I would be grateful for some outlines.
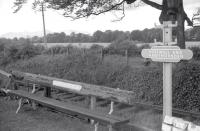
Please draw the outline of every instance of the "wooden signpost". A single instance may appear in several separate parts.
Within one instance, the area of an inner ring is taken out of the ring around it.
[[[163,62],[163,118],[165,118],[165,116],[172,116],[172,63],[177,62],[178,62],[181,60],[188,60],[192,58],[193,54],[191,50],[187,49],[181,49],[177,46],[173,46],[171,45],[172,39],[172,27],[176,27],[177,26],[170,21],[167,21],[162,23],[164,24],[160,27],[163,28],[163,46],[155,46],[150,49],[143,49],[141,53],[144,58],[149,58],[153,60],[151,61],[162,62]]]

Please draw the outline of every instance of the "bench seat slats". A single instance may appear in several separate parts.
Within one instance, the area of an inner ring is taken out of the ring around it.
[[[8,94],[12,95],[16,95],[21,97],[30,99],[36,101],[41,104],[49,107],[56,108],[58,110],[72,114],[77,115],[79,115],[93,119],[102,123],[114,125],[118,125],[129,122],[129,121],[130,120],[119,117],[107,114],[97,112],[97,111],[92,110],[81,107],[76,106],[65,102],[58,101],[54,99],[49,98],[40,96],[36,96],[35,94],[31,94],[25,91],[19,90],[10,90],[9,89]]]

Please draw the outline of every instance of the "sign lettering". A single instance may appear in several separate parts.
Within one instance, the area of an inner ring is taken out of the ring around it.
[[[156,46],[149,49],[143,49],[142,52],[142,56],[145,58],[150,58],[154,61],[161,62],[179,62],[181,60],[187,60],[191,59],[193,55],[192,51],[191,51],[187,49],[181,49],[177,46]]]

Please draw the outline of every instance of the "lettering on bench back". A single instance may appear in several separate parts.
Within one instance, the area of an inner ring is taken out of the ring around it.
[[[59,87],[67,88],[71,90],[73,90],[80,91],[82,88],[82,86],[80,85],[68,83],[60,81],[54,80],[53,81],[53,85]]]

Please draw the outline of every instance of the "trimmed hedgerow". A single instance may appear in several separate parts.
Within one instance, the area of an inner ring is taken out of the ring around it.
[[[179,108],[184,109],[198,111],[200,110],[200,95],[199,97],[200,91],[200,63],[193,61],[189,62],[183,62],[177,65],[176,69],[174,73],[174,77],[173,82],[174,82],[173,97],[173,102],[174,106]]]
[[[134,97],[136,102],[148,102],[154,104],[162,105],[162,96],[163,92],[162,87],[162,64],[158,64],[155,66],[150,66],[146,67],[141,65],[141,67],[134,67],[126,66],[125,64],[113,63],[112,60],[102,62],[99,57],[88,53],[84,55],[81,53],[75,53],[67,56],[63,55],[40,55],[27,60],[21,60],[11,64],[7,65],[7,70],[15,69],[16,70],[20,70],[25,72],[29,72],[37,74],[42,74],[70,80],[88,83],[108,86],[114,88],[118,88],[126,90],[130,90],[134,92],[135,96]],[[192,61],[188,62],[182,62],[174,65],[173,70],[173,106],[179,108],[189,110],[199,111],[200,107],[200,101],[199,97],[200,91],[200,63],[196,61]]]

